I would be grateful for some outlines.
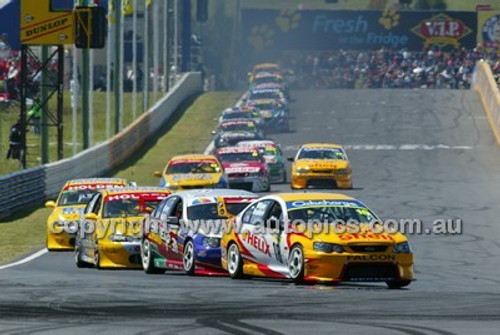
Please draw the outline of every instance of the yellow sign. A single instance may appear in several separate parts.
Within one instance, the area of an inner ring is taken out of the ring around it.
[[[73,12],[63,12],[59,11],[55,12],[50,11],[50,0],[21,0],[21,44],[34,45],[51,45],[74,44]]]
[[[478,20],[477,39],[478,43],[485,47],[489,49],[495,49],[498,47],[499,35],[500,15],[500,11],[478,11]]]

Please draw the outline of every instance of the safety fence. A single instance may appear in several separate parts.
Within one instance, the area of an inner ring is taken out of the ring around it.
[[[174,113],[185,100],[201,91],[201,73],[188,73],[183,75],[174,87],[148,111],[120,133],[116,135],[109,140],[67,159],[0,177],[0,219],[4,218],[28,205],[39,205],[46,199],[56,196],[66,181],[70,179],[96,177],[102,176],[112,169],[123,163],[133,154],[172,117]]]
[[[479,94],[490,124],[498,144],[500,145],[500,91],[498,85],[495,80],[489,64],[483,61],[477,62],[473,80],[473,84],[472,86]]]

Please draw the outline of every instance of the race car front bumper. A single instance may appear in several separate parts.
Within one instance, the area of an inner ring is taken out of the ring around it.
[[[330,281],[337,282],[341,281],[362,282],[379,282],[402,281],[409,281],[413,280],[413,254],[344,254],[329,254],[312,251],[305,255],[304,281]]]
[[[142,263],[140,254],[141,242],[113,242],[106,240],[100,240],[99,245],[100,267],[105,268],[129,268],[136,269],[134,268],[142,269]]]
[[[307,188],[310,186],[322,188],[332,188],[347,189],[352,188],[352,183],[351,174],[336,175],[328,174],[295,174],[295,172],[292,176],[291,187],[295,189],[302,189]]]

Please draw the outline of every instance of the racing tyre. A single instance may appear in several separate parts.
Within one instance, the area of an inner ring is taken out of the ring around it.
[[[76,245],[74,251],[75,263],[78,268],[89,268],[90,266],[90,264],[86,262],[84,262],[81,258],[81,253],[79,245]]]
[[[408,286],[411,282],[410,280],[401,280],[397,281],[387,281],[386,284],[387,284],[389,289],[400,289],[400,288]]]
[[[228,251],[228,257],[227,266],[229,274],[232,279],[238,279],[243,278],[243,262],[237,243],[233,243],[229,246]]]
[[[304,255],[302,245],[297,244],[292,247],[288,259],[288,268],[290,276],[293,282],[298,283],[303,283],[304,279]]]
[[[96,242],[95,246],[94,257],[94,267],[98,269],[101,269],[100,262],[100,257],[98,244]]]
[[[154,260],[151,249],[151,243],[146,239],[144,239],[141,244],[141,258],[144,271],[148,274],[161,274],[165,273],[165,269],[161,269],[154,266]]]
[[[186,273],[186,274],[190,275],[194,275],[195,273],[195,253],[193,240],[188,240],[184,247],[183,260],[183,266]]]

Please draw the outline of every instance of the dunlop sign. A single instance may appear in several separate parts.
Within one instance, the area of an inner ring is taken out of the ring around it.
[[[72,12],[54,12],[50,11],[50,0],[21,0],[21,44],[36,45],[53,45],[74,44],[73,31],[73,16]]]

